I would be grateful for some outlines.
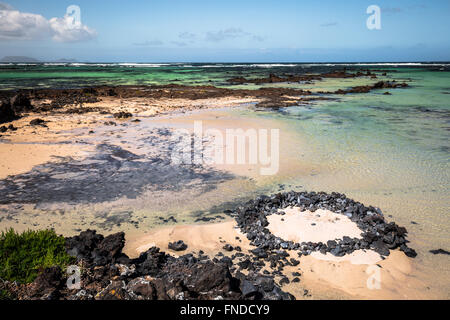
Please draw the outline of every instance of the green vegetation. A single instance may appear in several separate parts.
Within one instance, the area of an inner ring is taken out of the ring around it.
[[[20,234],[11,229],[0,234],[0,278],[5,280],[16,281],[23,283],[28,283],[33,281],[37,275],[40,269],[57,265],[64,269],[75,260],[67,254],[65,248],[65,238],[57,235],[53,230],[27,231]]]
[[[8,291],[4,289],[0,289],[0,301],[3,300],[13,300],[12,296],[11,295]]]

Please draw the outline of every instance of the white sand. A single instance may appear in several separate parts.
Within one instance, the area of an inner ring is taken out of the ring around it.
[[[345,235],[354,238],[361,238],[362,231],[358,228],[357,224],[353,222],[346,216],[327,210],[320,209],[314,212],[308,211],[301,212],[298,207],[284,209],[285,215],[272,215],[268,217],[269,224],[268,229],[275,235],[283,239],[298,242],[321,242],[325,243],[330,240],[342,239]],[[372,250],[358,250],[341,257],[336,257],[330,253],[324,254],[317,252],[313,252],[310,256],[318,260],[337,262],[343,262],[347,261],[353,264],[363,264],[368,265],[375,264],[382,260],[380,255]]]
[[[235,246],[240,246],[244,252],[248,252],[248,249],[251,249],[250,242],[236,227],[236,223],[233,219],[226,222],[210,224],[190,225],[179,225],[152,230],[151,233],[143,237],[139,237],[135,238],[127,236],[126,244],[124,251],[130,256],[134,257],[154,246],[160,247],[162,251],[168,252],[173,255],[182,255],[188,253],[194,253],[200,250],[204,251],[208,255],[213,256],[219,252],[224,251],[222,248],[225,243]],[[187,250],[178,252],[168,249],[168,242],[183,240],[188,246]]]
[[[342,262],[347,261],[352,264],[359,265],[363,264],[370,265],[375,264],[382,260],[381,256],[376,252],[372,250],[357,250],[349,254],[347,254],[342,257],[338,257],[331,254],[332,253],[323,254],[319,252],[311,252],[311,256],[316,259],[326,261]]]
[[[269,224],[268,228],[274,235],[286,240],[297,242],[321,242],[325,243],[329,240],[342,239],[344,235],[353,238],[361,238],[362,231],[358,228],[356,223],[352,222],[348,217],[328,210],[324,210],[320,209],[315,212],[306,211],[301,212],[299,208],[295,207],[291,209],[289,208],[284,209],[285,215],[279,215],[275,214],[268,217]]]

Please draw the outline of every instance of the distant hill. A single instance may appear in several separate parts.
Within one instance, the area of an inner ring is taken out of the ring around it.
[[[29,57],[25,56],[6,56],[1,59],[0,58],[0,63],[39,63],[44,61],[42,61]],[[65,58],[60,58],[62,59],[50,60],[45,60],[44,62],[61,63],[69,63],[78,62],[76,59],[70,58],[69,59]]]
[[[39,63],[40,61],[36,59],[30,57],[22,56],[6,56],[0,60],[0,62],[7,63]]]

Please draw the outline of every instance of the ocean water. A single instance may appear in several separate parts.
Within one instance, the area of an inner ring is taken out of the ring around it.
[[[416,63],[382,64],[377,63],[359,64],[236,64],[230,63],[226,64],[216,63],[212,64],[192,63],[174,63],[170,64],[158,63],[58,63],[21,64],[0,63],[0,89],[43,88],[47,87],[62,88],[84,87],[98,85],[150,85],[176,83],[190,85],[205,85],[228,86],[227,79],[238,76],[244,76],[249,78],[266,77],[270,73],[291,73],[295,74],[308,73],[319,73],[346,68],[350,70],[368,69],[375,70],[383,69],[395,72],[410,70],[449,70],[450,64],[446,63],[439,64],[433,63],[426,64]]]
[[[105,64],[74,64],[0,64],[0,90],[27,88],[68,88],[98,85],[131,85],[176,83],[190,85],[211,85],[234,88],[258,88],[254,85],[231,86],[226,80],[238,76],[249,78],[265,77],[270,73],[280,74],[315,73],[332,71],[346,67],[348,71],[367,69],[378,74],[379,79],[360,78],[350,79],[327,79],[311,83],[277,83],[264,86],[287,86],[319,91],[329,91],[386,80],[407,81],[410,88],[378,90],[368,93],[330,96],[334,99],[275,110],[256,110],[251,107],[224,111],[228,116],[251,121],[260,120],[289,131],[290,140],[282,142],[281,157],[290,158],[284,165],[283,173],[259,184],[244,184],[210,193],[208,197],[170,205],[172,212],[190,210],[201,201],[203,209],[220,204],[220,200],[243,198],[262,192],[268,193],[280,191],[280,184],[300,190],[340,192],[366,204],[379,207],[389,219],[407,227],[412,247],[419,252],[416,265],[426,276],[429,283],[450,293],[448,256],[434,256],[428,252],[432,249],[450,249],[450,191],[450,63],[366,64]],[[311,168],[307,170],[295,170],[298,166]],[[384,95],[387,90],[392,95]]]

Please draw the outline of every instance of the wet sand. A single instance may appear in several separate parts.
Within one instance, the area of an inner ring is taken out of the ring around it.
[[[86,227],[92,227],[107,233],[122,231],[133,234],[143,234],[145,230],[167,224],[164,220],[173,215],[177,223],[195,223],[225,219],[223,211],[234,206],[241,199],[247,199],[257,193],[252,191],[280,181],[294,172],[306,174],[311,171],[311,166],[293,162],[295,155],[289,154],[286,142],[294,143],[294,139],[284,127],[276,123],[230,113],[230,108],[223,109],[216,107],[226,100],[207,100],[214,108],[183,112],[177,111],[155,117],[144,116],[138,112],[131,119],[118,120],[107,114],[96,112],[81,115],[75,114],[53,113],[46,116],[31,114],[13,123],[19,130],[4,134],[0,146],[6,150],[17,148],[16,152],[1,160],[10,165],[10,169],[1,169],[4,178],[10,176],[5,190],[12,195],[0,208],[9,215],[1,221],[3,228],[13,227],[20,231],[29,228],[53,228],[64,235],[72,235]],[[228,129],[263,129],[280,128],[282,154],[279,173],[273,176],[263,176],[259,174],[261,166],[245,164],[239,165],[213,165],[195,169],[190,166],[174,167],[170,164],[170,136],[173,130],[184,128],[192,132],[194,120],[203,122],[204,130],[215,128],[224,133]],[[21,165],[13,166],[22,157],[20,151],[27,149],[26,161],[31,162],[27,168]],[[46,120],[45,126],[31,126],[28,122],[39,117]],[[123,190],[122,185],[132,185]],[[40,184],[43,179],[48,184]],[[21,192],[27,188],[29,193]],[[136,111],[131,107],[127,111]],[[200,220],[205,217],[209,220]]]

